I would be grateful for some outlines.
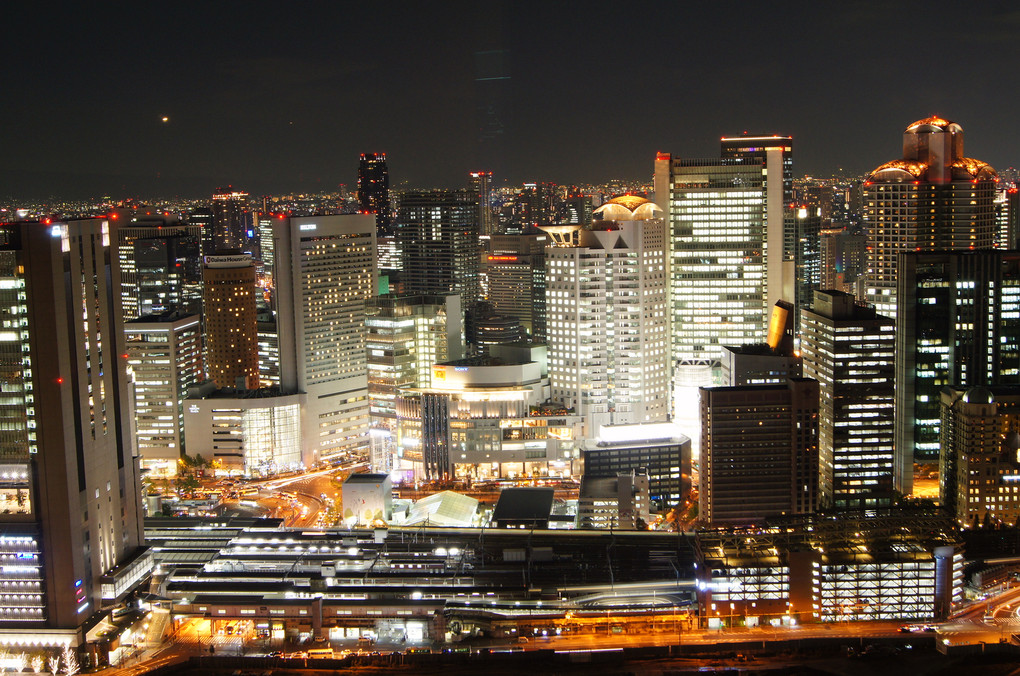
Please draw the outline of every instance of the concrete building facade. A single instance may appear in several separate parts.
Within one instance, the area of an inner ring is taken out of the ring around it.
[[[782,385],[701,388],[702,448],[699,494],[699,514],[702,521],[711,525],[751,523],[775,516],[813,513],[819,505],[819,452],[818,439],[819,387],[816,381],[798,377]]]

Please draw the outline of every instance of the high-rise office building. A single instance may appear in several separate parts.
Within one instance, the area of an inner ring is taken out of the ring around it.
[[[915,252],[900,254],[898,268],[896,350],[896,452],[905,454],[905,461],[933,462],[939,457],[940,391],[944,385],[967,387],[1020,384],[1020,251],[987,250],[979,251]]]
[[[215,247],[213,241],[213,236],[215,217],[212,209],[204,207],[199,207],[189,212],[186,216],[184,222],[190,226],[195,226],[199,228],[201,233],[201,246],[203,255],[211,255],[215,253]]]
[[[213,249],[210,253],[233,250],[240,250],[257,256],[257,251],[253,250],[253,243],[257,241],[254,235],[254,228],[251,212],[248,205],[248,193],[229,187],[216,189],[212,197],[212,207],[213,217],[211,239]]]
[[[118,262],[121,272],[121,302],[125,321],[142,316],[176,310],[189,314],[202,314],[202,229],[199,225],[162,222],[157,221],[112,222]]]
[[[509,209],[507,221],[503,226],[503,233],[515,235],[526,234],[534,234],[536,227],[546,224],[562,223],[564,219],[559,218],[560,192],[556,184],[543,183],[526,183],[503,207]]]
[[[547,332],[545,266],[545,247],[548,243],[548,236],[544,234],[530,235],[495,235],[489,239],[489,252],[484,261],[488,288],[488,300],[497,312],[516,318],[532,339],[539,342],[546,342]]]
[[[389,194],[389,181],[388,170],[385,153],[362,153],[359,162],[357,196],[360,214],[375,214],[377,227],[377,235],[382,236],[388,234],[392,222],[392,218]]]
[[[3,483],[0,493],[0,542],[5,563],[0,569],[0,642],[49,646],[78,645],[84,640],[83,625],[99,620],[101,609],[119,602],[151,569],[151,559],[142,546],[141,487],[133,440],[119,291],[119,276],[110,247],[107,220],[83,220],[52,224],[20,223],[0,227],[0,312],[4,323],[0,348],[0,369],[4,392],[0,407],[0,449]]]
[[[666,256],[666,229],[662,213],[654,203],[641,197],[625,196],[612,199],[595,212],[598,219],[585,229],[578,225],[544,226],[553,243],[546,250],[546,282],[549,366],[553,400],[563,401],[585,418],[587,435],[593,435],[600,425],[659,422],[667,420],[670,382]]]
[[[256,270],[250,256],[245,254],[209,256],[205,257],[204,274],[204,316],[207,346],[206,376],[220,388],[257,389],[259,384],[256,284]]]
[[[751,138],[723,139],[723,156],[719,159],[683,159],[660,152],[655,162],[655,192],[658,205],[668,217],[671,244],[670,259],[673,347],[673,361],[694,365],[718,363],[721,346],[763,343],[768,310],[779,300],[795,301],[794,285],[796,228],[785,199],[790,188],[783,176],[789,171],[790,147],[788,137]]]
[[[812,513],[819,506],[818,383],[811,379],[795,378],[782,385],[701,388],[702,443],[699,494],[699,516],[707,524],[737,524],[764,520],[772,516]]]
[[[869,265],[867,284],[867,299],[881,314],[895,318],[897,309],[898,254],[915,251],[988,249],[994,246],[996,232],[994,200],[997,176],[995,170],[984,162],[964,156],[962,126],[938,117],[929,117],[909,125],[903,133],[903,157],[881,165],[870,174],[864,184],[865,222],[868,237]]]
[[[794,206],[794,214],[797,237],[795,256],[795,325],[799,328],[802,311],[813,303],[813,292],[821,288],[822,270],[822,257],[821,236],[823,220],[821,207],[799,204]]]
[[[303,459],[307,467],[321,460],[338,459],[349,453],[363,453],[369,449],[369,411],[366,348],[366,305],[376,294],[376,220],[370,215],[331,215],[281,219],[274,223],[275,294],[280,366],[280,385],[284,393],[300,392],[307,395],[304,430],[305,444]]]
[[[789,136],[745,136],[723,137],[721,141],[721,156],[724,162],[756,162],[766,170],[764,205],[766,220],[766,256],[767,284],[770,307],[778,300],[793,302],[795,294],[794,282],[795,278],[794,268],[797,261],[800,238],[800,227],[794,207],[794,194],[792,164],[793,139]],[[796,307],[796,314],[799,318],[800,307]]]
[[[201,319],[198,315],[186,315],[173,310],[156,315],[148,315],[127,322],[124,328],[128,362],[134,377],[134,406],[137,447],[142,469],[157,475],[176,475],[179,458],[186,452],[184,432],[184,402],[190,388],[202,382],[205,377],[202,358]]]
[[[257,303],[257,336],[258,346],[259,380],[260,387],[280,387],[280,357],[278,327],[276,315],[271,304],[263,302]]]
[[[492,201],[493,188],[492,183],[492,172],[470,172],[470,185],[473,192],[477,195],[479,212],[478,220],[479,224],[479,232],[481,236],[491,236],[497,234],[495,229],[496,223]]]
[[[586,195],[572,190],[564,199],[565,219],[566,223],[584,224],[589,223],[592,219],[594,206],[591,195]]]
[[[873,308],[857,304],[853,295],[837,291],[815,291],[813,305],[801,313],[801,350],[804,376],[819,382],[819,448],[822,503],[840,509],[863,510],[892,506],[894,490],[908,493],[912,472],[912,458],[901,459],[894,455],[894,371],[895,321],[877,314]]]
[[[480,257],[477,195],[471,190],[408,192],[401,195],[398,213],[397,235],[401,248],[403,265],[402,276],[403,292],[412,295],[444,295],[450,293],[460,293],[463,308],[468,311],[479,299],[479,269]]]

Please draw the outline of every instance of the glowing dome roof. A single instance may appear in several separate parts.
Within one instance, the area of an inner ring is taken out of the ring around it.
[[[646,220],[657,218],[661,218],[662,210],[653,202],[645,198],[634,195],[623,195],[610,199],[593,213],[601,215],[603,220],[612,221],[623,221]]]
[[[991,391],[983,387],[976,387],[970,389],[964,394],[963,401],[970,404],[989,404],[994,403],[995,399]]]
[[[615,197],[607,201],[606,204],[618,204],[626,207],[631,211],[633,211],[643,204],[651,202],[647,199],[636,195],[625,194],[620,196]]]
[[[867,180],[886,183],[899,183],[915,181],[928,172],[928,164],[924,162],[900,159],[887,162],[879,166],[869,176]]]
[[[954,170],[954,174],[958,173],[957,170],[966,174],[960,177],[964,179],[971,178],[996,178],[997,172],[988,163],[972,158],[959,158],[952,166]]]
[[[958,132],[962,132],[962,127],[956,123],[937,116],[930,116],[930,117],[919,120],[911,124],[905,129],[905,133],[918,133],[938,131]]]

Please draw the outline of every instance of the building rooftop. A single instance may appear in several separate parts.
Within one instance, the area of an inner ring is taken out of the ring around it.
[[[508,522],[547,522],[551,513],[555,492],[554,488],[540,487],[516,487],[503,489],[495,506],[492,519],[497,523]]]
[[[140,317],[125,321],[126,324],[157,323],[170,323],[192,316],[197,317],[197,315],[190,314],[176,309],[172,309],[159,313],[155,313],[144,315]]]
[[[361,473],[356,474],[351,474],[344,482],[344,484],[378,484],[383,482],[389,478],[389,474]]]

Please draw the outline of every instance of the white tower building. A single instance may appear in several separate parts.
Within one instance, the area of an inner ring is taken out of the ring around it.
[[[275,298],[280,358],[280,385],[283,393],[306,393],[307,399],[303,427],[305,465],[355,452],[366,452],[369,446],[369,408],[367,383],[366,334],[366,304],[375,294],[377,285],[375,216],[371,215],[332,215],[281,219],[273,224]]]
[[[585,419],[585,436],[591,436],[603,425],[667,421],[670,377],[666,253],[666,227],[661,211],[653,202],[633,195],[613,198],[595,212],[600,219],[585,228],[579,225],[551,226],[541,228],[551,235],[553,243],[546,251],[549,369],[553,400],[563,401]]]

